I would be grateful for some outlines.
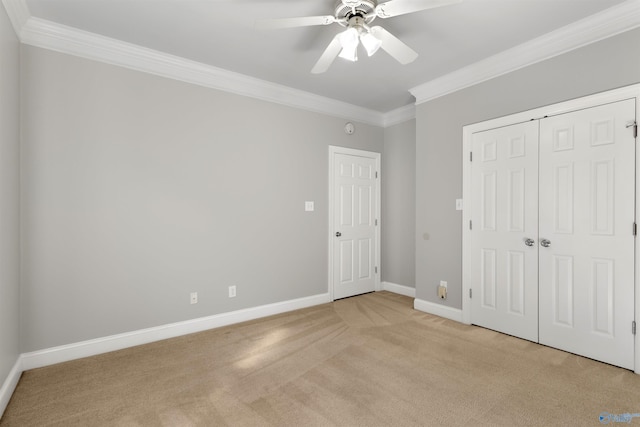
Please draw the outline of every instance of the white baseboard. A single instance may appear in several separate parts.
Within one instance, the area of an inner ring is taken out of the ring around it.
[[[23,371],[21,357],[18,357],[13,367],[2,385],[0,389],[0,418],[1,418],[17,385]]]
[[[380,284],[382,285],[382,289],[391,292],[399,294],[410,297],[415,298],[416,293],[415,288],[403,285],[396,284],[391,282],[384,282],[384,281]]]
[[[462,323],[463,318],[462,315],[462,310],[453,308],[439,304],[419,299],[414,299],[414,309],[442,317]]]
[[[21,359],[21,370],[27,370],[95,355],[197,332],[300,309],[331,302],[330,297],[328,293],[276,303],[174,323],[80,342],[22,354]]]

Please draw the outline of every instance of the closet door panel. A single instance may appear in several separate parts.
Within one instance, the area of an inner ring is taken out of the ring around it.
[[[625,126],[635,118],[635,100],[628,100],[547,118],[540,121],[539,196],[540,227],[539,234],[539,329],[540,343],[631,369],[634,364],[634,339],[632,333],[632,322],[634,318],[634,238],[633,233],[635,193],[635,141],[631,130]]]
[[[474,296],[472,300],[472,323],[533,341],[538,341],[537,248],[536,242],[538,231],[537,186],[538,122],[527,122],[477,133],[473,137],[474,158],[472,164],[473,198],[473,281]],[[527,238],[531,240],[527,246]]]

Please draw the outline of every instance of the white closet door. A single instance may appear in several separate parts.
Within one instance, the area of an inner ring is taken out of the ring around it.
[[[540,343],[630,369],[634,368],[634,337],[631,332],[634,318],[634,238],[633,234],[635,186],[635,140],[626,125],[635,119],[635,100],[627,100],[543,119],[540,123],[540,164],[539,185],[540,189],[539,272],[539,331]]]
[[[537,167],[538,157],[538,122],[527,122],[473,134],[472,188],[473,193],[472,240],[473,254],[472,315],[473,323],[478,325],[537,342],[538,338],[538,249],[537,245],[538,213],[537,205],[538,199]]]

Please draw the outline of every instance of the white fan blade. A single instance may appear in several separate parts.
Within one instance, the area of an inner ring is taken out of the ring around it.
[[[319,59],[311,71],[311,73],[317,74],[325,72],[330,66],[339,54],[342,48],[339,38],[342,33],[338,33],[332,40]]]
[[[300,27],[322,25],[328,25],[336,22],[336,17],[329,15],[325,16],[299,17],[293,18],[271,19],[259,20],[255,22],[255,28],[260,29],[276,29]]]
[[[387,52],[391,56],[403,65],[413,62],[418,56],[418,54],[404,43],[380,26],[375,26],[370,29],[371,33],[382,42],[381,48]]]
[[[376,15],[381,18],[387,18],[410,13],[421,11],[423,10],[445,6],[461,2],[463,0],[391,0],[380,4],[379,3],[375,9]]]

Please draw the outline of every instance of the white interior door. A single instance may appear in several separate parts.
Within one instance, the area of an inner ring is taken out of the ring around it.
[[[333,245],[333,298],[337,299],[374,291],[376,287],[378,242],[376,230],[377,226],[377,199],[378,195],[377,182],[377,158],[341,153],[334,153],[333,158]]]
[[[540,244],[539,249],[540,343],[562,349],[630,369],[634,368],[634,337],[632,333],[632,323],[634,319],[634,237],[633,233],[635,194],[635,141],[632,131],[625,126],[635,118],[635,100],[631,99],[543,119],[540,123]]]
[[[473,193],[472,240],[474,291],[471,308],[473,323],[485,327],[537,342],[538,338],[538,250],[537,246],[538,214],[537,204],[538,194],[537,174],[538,150],[538,122],[527,122],[473,134],[472,189]]]

